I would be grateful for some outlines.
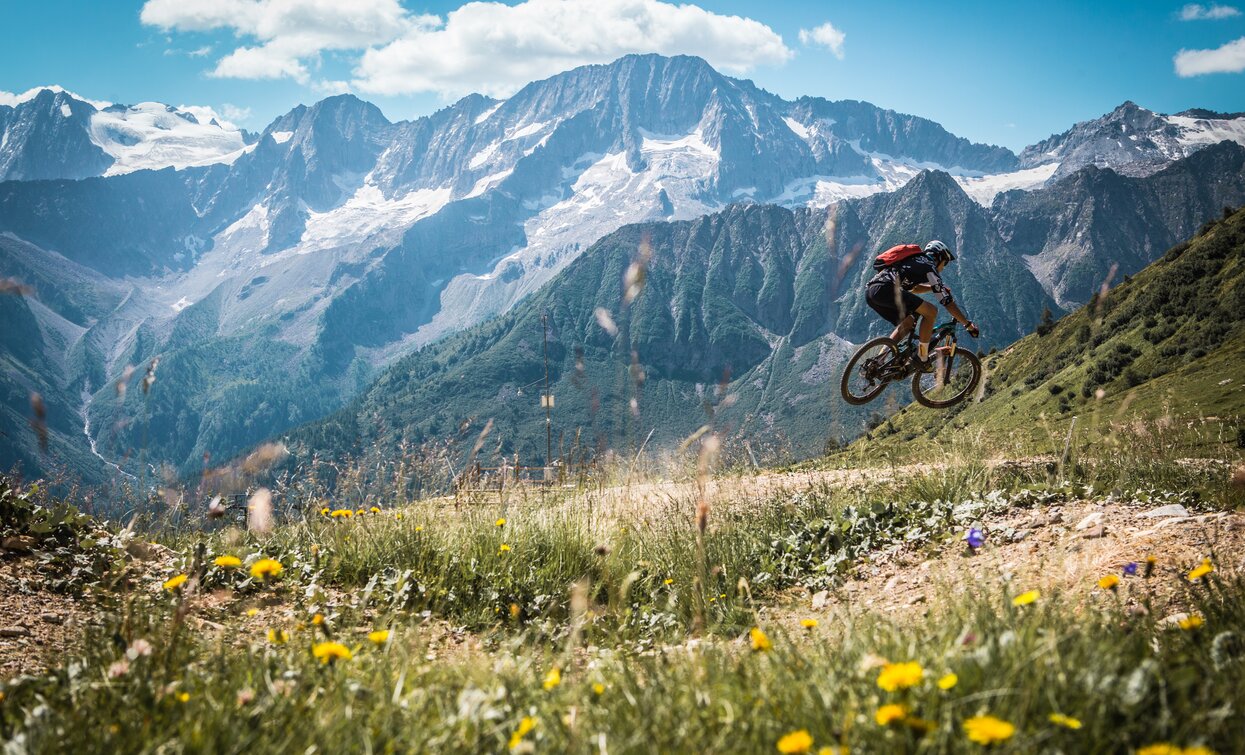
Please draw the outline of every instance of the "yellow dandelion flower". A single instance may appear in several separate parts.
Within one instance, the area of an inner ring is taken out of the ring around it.
[[[875,714],[875,720],[878,725],[885,726],[902,720],[908,714],[908,709],[905,705],[899,704],[888,704],[880,706]]]
[[[1100,578],[1097,583],[1099,588],[1112,590],[1116,589],[1120,581],[1119,577],[1113,574],[1109,574]]]
[[[264,558],[255,562],[250,569],[250,573],[253,578],[264,580],[271,578],[279,577],[283,571],[283,566],[279,561],[269,558]]]
[[[377,645],[383,645],[389,640],[390,634],[390,630],[377,630],[369,633],[368,638],[371,642]]]
[[[1012,604],[1018,607],[1033,604],[1040,596],[1040,591],[1036,590],[1030,590],[1013,597]]]
[[[338,509],[331,512],[330,516],[337,519],[344,518],[349,518],[353,516],[353,511],[348,509]]]
[[[524,717],[520,722],[519,726],[512,734],[509,740],[508,748],[512,750],[516,749],[522,742],[524,737],[535,728],[537,721],[530,717]]]
[[[376,506],[372,506],[369,510],[371,514],[377,514],[381,513],[381,509],[380,508]]]
[[[758,627],[754,627],[750,631],[751,646],[754,651],[759,651],[764,652],[772,649],[772,644],[764,631]]]
[[[259,613],[259,609],[253,607],[246,610],[245,615],[248,617],[254,617]]]
[[[325,616],[321,613],[316,613],[312,618],[311,623],[316,626],[321,626],[325,621]]]
[[[183,704],[188,702],[190,699],[190,694],[184,691],[176,694],[176,699]]]
[[[811,629],[816,628],[819,624],[818,620],[814,618],[806,618],[802,619],[800,623],[803,628],[807,629]]]
[[[215,558],[213,562],[215,566],[225,569],[230,569],[239,567],[242,563],[241,559],[231,555],[223,555]]]
[[[364,508],[360,507],[361,508],[357,509],[356,513],[361,516],[366,515],[367,512]]]
[[[602,695],[605,691],[605,685],[599,682],[592,684],[592,689],[595,695]]]
[[[834,746],[823,746],[817,751],[818,755],[849,755],[849,749],[845,746],[840,747]]]
[[[1055,725],[1073,730],[1078,730],[1082,728],[1082,722],[1078,719],[1059,713],[1053,713],[1048,716],[1048,720]]]
[[[502,543],[499,548],[499,553],[506,553],[511,551],[511,547],[506,543]]]
[[[329,641],[314,645],[312,649],[313,656],[324,664],[328,664],[340,659],[348,661],[353,657],[352,652],[345,646],[337,642]]]
[[[423,531],[424,529],[422,525],[417,525],[414,531],[418,533]]]
[[[283,644],[287,643],[289,639],[289,635],[287,631],[283,629],[279,629],[269,628],[267,631],[267,639],[270,644]]]
[[[546,690],[551,690],[558,686],[561,682],[561,672],[559,667],[555,666],[545,675],[543,682],[543,688]]]
[[[1168,743],[1156,743],[1137,750],[1135,755],[1184,755],[1184,749]]]
[[[1204,558],[1200,565],[1196,567],[1188,573],[1187,577],[1189,581],[1196,581],[1207,575],[1214,571],[1214,566],[1209,558]]]
[[[789,754],[807,753],[812,749],[813,743],[813,738],[806,729],[799,729],[791,732],[781,737],[776,744],[777,750],[781,753]]]
[[[179,588],[188,580],[188,576],[185,574],[179,574],[163,582],[163,589],[167,591],[173,591]]]
[[[509,607],[509,613],[512,619],[516,619],[519,617],[521,610],[520,606],[516,603],[511,603]]]
[[[506,523],[506,518],[500,518],[496,520],[495,525],[497,527],[504,527]]]
[[[1195,614],[1176,620],[1179,628],[1186,631],[1200,629],[1204,624],[1204,620],[1202,616]]]
[[[937,680],[937,686],[942,690],[949,690],[955,687],[958,683],[958,675],[954,673],[948,673]]]
[[[666,578],[663,582],[663,584],[668,586],[669,585],[673,584],[674,580],[673,578]]]
[[[320,510],[320,516],[330,516],[332,512],[328,507],[322,507]]]
[[[1012,737],[1015,732],[1015,726],[1008,722],[990,715],[974,716],[964,721],[962,725],[969,740],[982,745],[990,745],[1004,741]]]
[[[913,661],[901,663],[888,663],[884,665],[878,676],[877,685],[885,691],[891,692],[912,687],[919,683],[923,679],[924,671],[918,662]]]
[[[396,520],[400,520],[404,517],[403,516],[401,512],[395,512],[394,517]]]

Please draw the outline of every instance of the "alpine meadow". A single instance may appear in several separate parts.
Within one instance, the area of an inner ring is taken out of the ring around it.
[[[231,0],[52,1],[4,11],[14,41],[0,52],[0,745],[4,753],[1116,753],[1182,755],[1245,753],[1245,63],[1245,8],[1220,4],[927,5],[901,0],[869,7],[656,0]]]

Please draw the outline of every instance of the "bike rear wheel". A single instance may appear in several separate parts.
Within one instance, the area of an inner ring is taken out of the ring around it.
[[[971,351],[964,349],[955,349],[953,355],[950,349],[943,347],[934,353],[934,368],[932,372],[914,374],[912,382],[912,393],[919,403],[930,408],[946,408],[959,403],[969,396],[977,386],[981,376],[982,369],[979,359]]]
[[[855,352],[848,362],[841,380],[841,391],[843,399],[849,404],[860,405],[870,402],[882,392],[890,381],[881,377],[882,367],[892,362],[898,354],[898,345],[889,337],[879,337],[868,342]]]

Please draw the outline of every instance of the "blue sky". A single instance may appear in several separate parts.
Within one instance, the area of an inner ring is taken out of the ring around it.
[[[212,107],[256,131],[292,106],[347,89],[379,105],[392,120],[430,113],[465,92],[486,89],[501,96],[518,84],[583,62],[631,51],[690,52],[789,99],[802,95],[858,99],[931,118],[961,136],[1018,149],[1129,100],[1164,113],[1195,107],[1245,112],[1245,17],[1230,0],[1186,10],[1183,2],[872,2],[866,3],[701,1],[681,7],[654,0],[529,0],[498,6],[412,0],[143,0],[2,2],[7,40],[0,48],[0,90],[15,92],[54,82],[89,98],[129,103],[146,100]],[[1183,50],[1208,51],[1187,57],[1182,77],[1173,59]],[[808,33],[828,22],[835,31],[818,35]]]

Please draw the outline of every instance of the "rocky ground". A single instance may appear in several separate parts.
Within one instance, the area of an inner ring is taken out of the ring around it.
[[[1120,600],[1132,611],[1161,611],[1164,619],[1174,621],[1183,616],[1181,603],[1183,575],[1209,556],[1221,572],[1239,573],[1245,569],[1245,515],[1239,512],[1193,513],[1180,504],[1144,505],[1106,500],[1081,500],[994,519],[985,523],[986,545],[973,553],[963,542],[890,551],[860,566],[856,579],[846,581],[840,589],[812,594],[794,594],[773,613],[795,629],[801,619],[840,611],[879,612],[900,618],[925,616],[935,601],[962,597],[965,593],[1014,594],[1033,589],[1083,606]],[[1098,588],[1098,579],[1111,573],[1122,578],[1115,590]],[[1148,557],[1156,559],[1151,578],[1143,577]],[[1124,569],[1130,563],[1139,564],[1136,576],[1125,576]]]

